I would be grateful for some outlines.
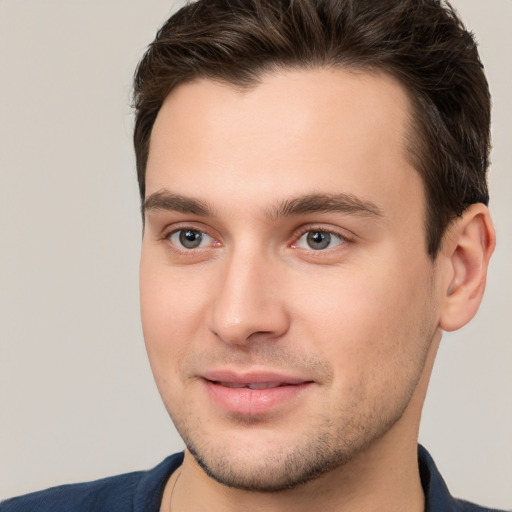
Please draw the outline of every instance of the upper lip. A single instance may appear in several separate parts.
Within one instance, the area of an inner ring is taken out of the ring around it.
[[[209,381],[231,385],[244,386],[251,384],[293,385],[304,384],[302,383],[312,382],[312,380],[303,377],[299,377],[278,372],[270,371],[255,371],[239,372],[228,370],[210,370],[201,374],[201,377]]]

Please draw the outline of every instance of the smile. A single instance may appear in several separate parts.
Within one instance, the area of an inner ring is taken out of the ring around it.
[[[284,412],[288,410],[298,403],[307,390],[313,386],[315,382],[303,378],[291,377],[267,373],[240,374],[228,372],[211,372],[202,376],[202,380],[208,401],[216,409],[222,413],[226,413],[245,416],[261,416],[265,414]]]
[[[291,385],[286,383],[270,383],[272,382],[264,383],[250,383],[244,384],[229,382],[213,382],[218,385],[226,387],[235,389],[246,388],[254,390],[263,389],[268,389],[289,385]]]

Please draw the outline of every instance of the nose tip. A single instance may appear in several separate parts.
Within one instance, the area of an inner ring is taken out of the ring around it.
[[[231,265],[224,274],[218,293],[213,300],[210,317],[210,329],[223,343],[243,345],[256,340],[271,340],[279,338],[287,331],[289,323],[285,306],[280,294],[277,290],[278,282],[270,280],[270,265],[250,265],[246,259],[244,265]],[[265,277],[261,278],[263,270]]]
[[[226,319],[224,322],[217,322],[215,327],[212,330],[215,336],[225,343],[233,345],[242,345],[250,343],[257,340],[264,339],[270,340],[279,338],[286,330],[280,327],[276,321],[273,325],[267,321],[263,326],[263,322],[256,319],[252,322],[247,317],[244,321],[240,316],[231,320]]]

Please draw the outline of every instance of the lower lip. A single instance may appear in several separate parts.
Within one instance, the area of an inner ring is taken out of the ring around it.
[[[211,381],[205,380],[206,387],[210,396],[216,405],[220,406],[225,411],[231,413],[245,415],[259,415],[270,412],[281,406],[291,403],[299,397],[313,383],[307,382],[295,385],[287,385],[264,389],[236,388],[232,388],[221,385]]]

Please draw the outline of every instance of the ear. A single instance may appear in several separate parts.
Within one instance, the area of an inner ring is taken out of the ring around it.
[[[446,331],[453,331],[462,327],[472,319],[478,310],[484,292],[489,261],[495,246],[495,232],[488,208],[480,202],[470,206],[460,218],[456,219],[449,228],[441,250],[443,261],[446,268],[442,305],[440,316],[440,327]]]

